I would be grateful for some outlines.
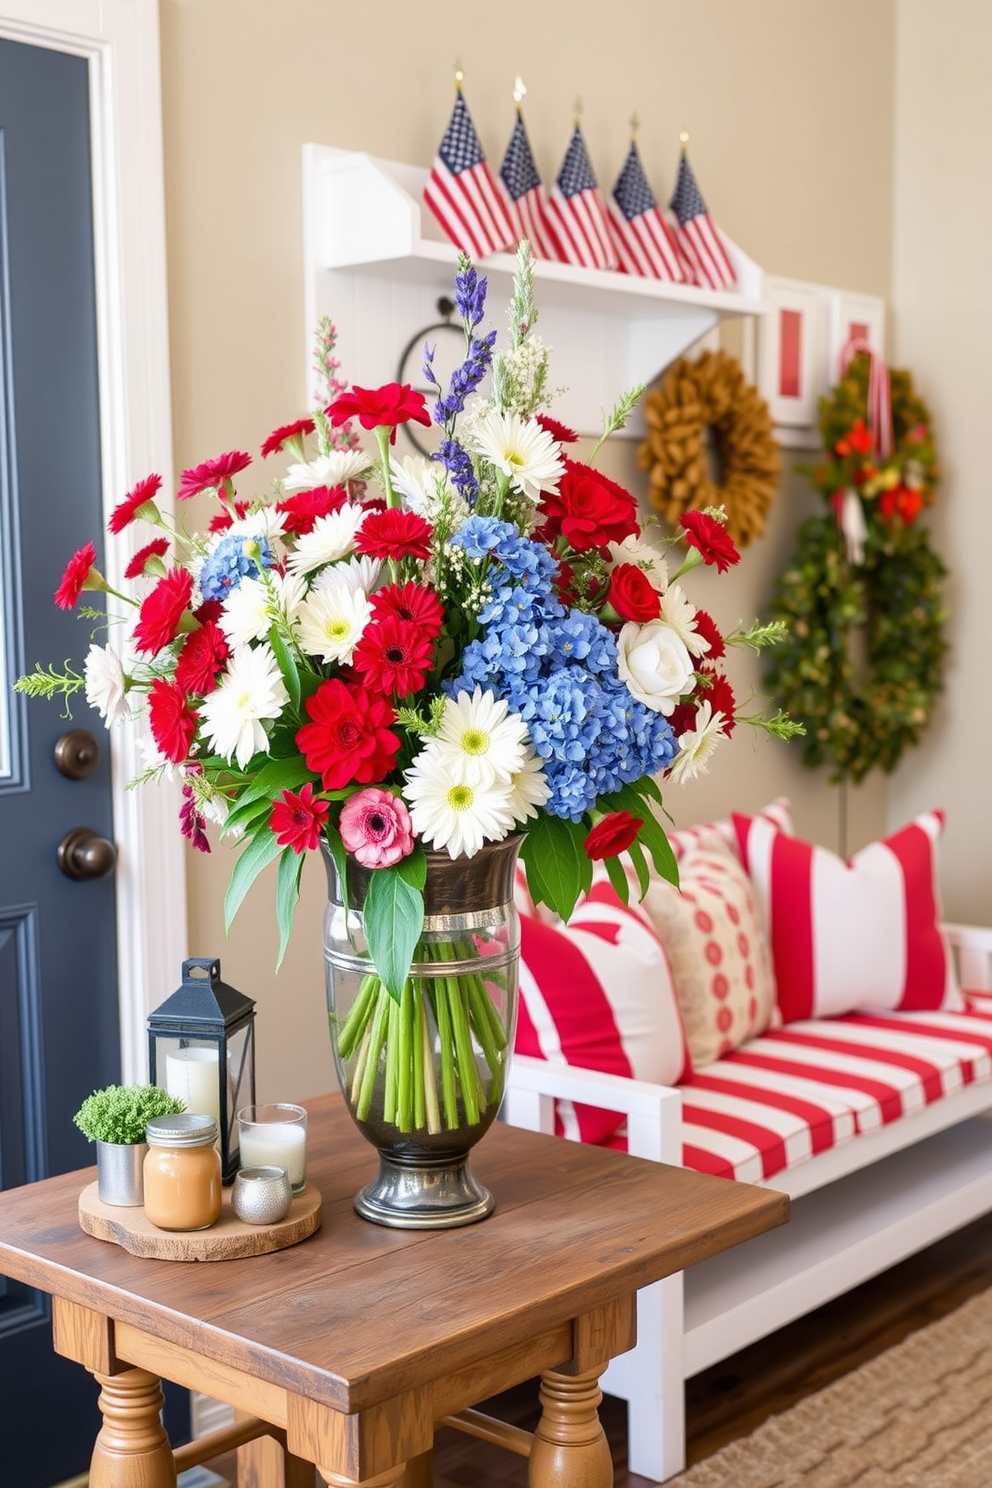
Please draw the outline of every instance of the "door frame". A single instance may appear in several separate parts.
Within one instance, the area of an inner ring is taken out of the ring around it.
[[[103,509],[105,519],[135,481],[153,470],[162,475],[164,492],[173,490],[158,0],[0,0],[0,37],[85,57],[89,68]],[[187,945],[184,842],[177,828],[179,786],[168,783],[128,792],[126,783],[143,769],[136,728],[129,724],[109,732],[115,838],[119,852],[116,876],[117,937],[122,1079],[129,1084],[147,1078],[146,1016],[177,986]],[[123,571],[133,551],[133,533],[106,536],[106,575],[112,587],[122,588]],[[18,658],[22,670],[38,658]]]

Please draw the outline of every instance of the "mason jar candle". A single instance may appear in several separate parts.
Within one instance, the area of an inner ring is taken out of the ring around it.
[[[144,1165],[144,1209],[147,1219],[158,1228],[169,1231],[196,1231],[208,1228],[220,1218],[222,1202],[222,1176],[220,1155],[216,1148],[217,1124],[212,1114],[187,1113],[157,1117],[147,1122],[146,1137],[149,1146]]]

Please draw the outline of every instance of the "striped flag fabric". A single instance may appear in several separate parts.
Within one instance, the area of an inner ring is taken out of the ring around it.
[[[527,238],[536,257],[551,260],[556,258],[555,246],[549,231],[547,219],[547,199],[535,163],[521,112],[518,107],[514,128],[503,159],[498,178],[516,241]]]
[[[736,284],[737,276],[719,230],[710,217],[684,147],[680,157],[676,186],[669,205],[676,225],[678,246],[688,266],[690,280],[699,286],[716,290],[727,288]]]
[[[513,230],[502,198],[489,169],[460,87],[450,119],[424,190],[424,200],[446,234],[457,247],[474,259],[512,246]]]
[[[677,246],[660,210],[644,171],[636,143],[632,138],[626,160],[616,182],[608,207],[608,225],[621,270],[627,273],[669,282],[682,282],[685,277],[680,261]]]
[[[618,265],[610,238],[605,207],[589,159],[580,127],[576,124],[557,178],[549,194],[547,214],[558,260],[586,268],[609,269]]]

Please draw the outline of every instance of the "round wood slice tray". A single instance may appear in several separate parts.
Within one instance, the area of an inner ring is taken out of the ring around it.
[[[307,1238],[319,1228],[321,1221],[321,1194],[311,1184],[293,1198],[290,1211],[285,1219],[273,1225],[252,1225],[239,1220],[231,1205],[231,1189],[224,1188],[221,1218],[210,1229],[194,1232],[166,1232],[151,1224],[141,1208],[107,1205],[99,1200],[97,1183],[93,1182],[80,1193],[78,1207],[80,1228],[94,1237],[117,1244],[138,1257],[182,1261],[215,1261],[251,1257],[290,1247]]]

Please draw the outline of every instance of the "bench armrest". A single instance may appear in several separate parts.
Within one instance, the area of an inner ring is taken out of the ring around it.
[[[959,976],[962,987],[969,990],[992,991],[992,928],[955,923],[948,923],[943,926],[957,960]]]
[[[681,1126],[681,1093],[678,1089],[614,1075],[557,1064],[519,1054],[512,1055],[503,1115],[510,1124],[548,1133],[554,1133],[554,1101],[561,1099],[625,1114],[629,1154],[681,1166],[682,1147]]]

